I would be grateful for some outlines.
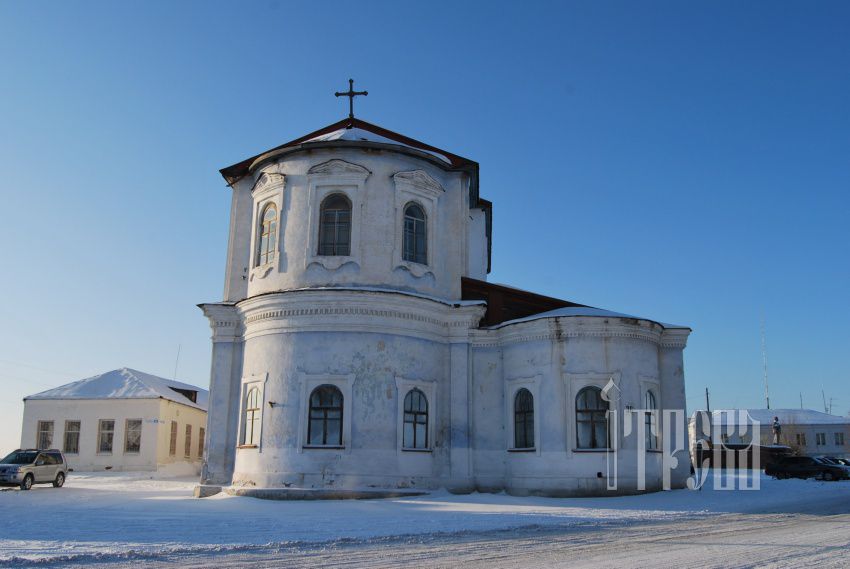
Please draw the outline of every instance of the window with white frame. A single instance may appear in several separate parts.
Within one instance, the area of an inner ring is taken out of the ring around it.
[[[37,428],[37,448],[41,450],[51,448],[53,441],[54,421],[38,421]]]
[[[261,406],[262,404],[260,390],[257,386],[249,388],[245,397],[244,413],[243,414],[244,419],[242,435],[242,445],[247,446],[258,446],[260,441],[261,423]]]
[[[352,207],[351,202],[344,194],[335,193],[326,197],[322,202],[320,210],[318,256],[349,256],[351,252],[351,219]]]
[[[608,402],[603,399],[601,388],[590,386],[582,389],[578,392],[575,402],[576,422],[576,443],[578,449],[609,449],[609,438],[607,418],[607,412],[609,408]]]
[[[100,419],[98,425],[98,453],[105,454],[111,454],[113,450],[115,420],[106,420]]]
[[[428,402],[424,393],[418,389],[414,388],[407,393],[404,400],[403,431],[403,449],[416,449],[420,450],[429,448],[428,433]]]
[[[81,421],[65,421],[65,428],[63,452],[67,454],[79,454],[79,446],[81,426]]]
[[[425,211],[418,203],[410,203],[405,207],[404,216],[403,239],[403,260],[420,264],[427,265],[427,231]]]
[[[277,209],[274,203],[270,203],[263,208],[258,229],[259,238],[257,241],[258,245],[257,258],[256,262],[258,266],[264,265],[272,261],[277,248],[277,234],[278,220]]]
[[[139,453],[140,451],[142,432],[142,419],[127,419],[125,423],[125,442],[124,453]]]
[[[835,445],[839,446],[843,446],[845,444],[844,441],[844,433],[842,432],[835,432],[834,435]]]
[[[309,400],[308,434],[307,443],[311,446],[342,446],[343,422],[343,395],[339,388],[333,385],[321,385],[312,391]]]
[[[648,389],[645,394],[645,400],[644,404],[645,414],[644,420],[645,432],[645,450],[658,450],[659,446],[658,441],[658,435],[657,420],[658,410],[655,394]]]
[[[796,442],[798,446],[804,446],[807,444],[806,441],[806,437],[805,433],[797,433],[796,436]]]
[[[819,446],[825,446],[826,444],[826,434],[824,433],[816,433],[816,445]]]
[[[527,388],[521,388],[516,392],[513,403],[514,419],[514,449],[533,449],[535,445],[534,418],[534,401],[532,393]]]

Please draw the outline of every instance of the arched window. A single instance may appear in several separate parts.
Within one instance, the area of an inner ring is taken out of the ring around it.
[[[351,220],[351,202],[343,194],[332,194],[324,199],[321,206],[319,236],[319,247],[318,254],[325,256],[350,256]]]
[[[276,251],[277,219],[277,210],[274,204],[269,204],[263,211],[259,228],[260,232],[260,236],[258,242],[257,265],[263,265],[271,261]]]
[[[308,428],[308,444],[318,446],[342,446],[343,395],[339,389],[332,385],[322,385],[313,390],[310,396],[310,404]]]
[[[648,390],[645,395],[645,401],[644,408],[646,409],[645,416],[645,450],[658,450],[657,419],[657,405],[655,396],[652,391]]]
[[[259,445],[261,412],[260,392],[258,388],[254,387],[247,392],[245,403],[245,419],[243,431],[243,445]]]
[[[423,264],[427,264],[427,238],[426,219],[424,211],[418,204],[412,203],[406,206],[404,212],[403,253],[403,260]]]
[[[528,389],[522,388],[516,393],[514,401],[514,448],[519,449],[535,448],[534,429],[534,405],[532,393]]]
[[[418,389],[411,389],[404,398],[403,437],[403,448],[412,449],[427,449],[429,444],[428,437],[428,404],[427,399],[424,393]]]
[[[608,403],[602,397],[602,390],[597,387],[584,387],[576,397],[576,421],[577,449],[603,449],[609,447],[609,442],[606,412],[609,408]]]

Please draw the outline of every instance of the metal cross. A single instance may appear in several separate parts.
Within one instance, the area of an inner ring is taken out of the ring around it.
[[[345,96],[349,97],[350,108],[349,119],[354,119],[353,107],[353,103],[354,97],[360,95],[367,96],[369,92],[363,91],[357,92],[353,90],[353,79],[349,79],[349,92],[336,92],[335,95],[336,97]]]

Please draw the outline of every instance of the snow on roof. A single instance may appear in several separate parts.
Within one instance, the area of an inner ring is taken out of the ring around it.
[[[207,411],[208,395],[207,390],[185,383],[156,376],[128,368],[121,368],[25,397],[24,400],[75,399],[165,399]],[[196,401],[193,401],[177,390],[196,392]]]
[[[630,315],[592,307],[580,306],[574,307],[565,307],[543,312],[525,317],[504,322],[492,327],[496,329],[504,326],[546,318],[573,317],[593,317],[616,318],[626,318],[644,320],[655,322],[668,329],[691,329],[685,326],[664,323],[642,317]]]
[[[850,418],[833,415],[813,410],[805,409],[729,409],[712,411],[712,420],[724,422],[728,424],[741,424],[746,422],[746,416],[741,412],[746,411],[751,419],[757,421],[763,425],[772,423],[774,417],[778,417],[781,425],[831,425],[850,424]]]
[[[349,141],[362,141],[375,142],[405,147],[430,154],[451,165],[451,160],[444,155],[407,144],[401,142],[360,128],[350,127],[352,128],[343,128],[305,140],[301,143],[336,141],[338,140]]]

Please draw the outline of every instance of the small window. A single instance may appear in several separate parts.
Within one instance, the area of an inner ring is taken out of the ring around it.
[[[659,446],[658,444],[657,413],[657,404],[655,396],[652,391],[645,392],[645,403],[644,408],[646,409],[644,421],[645,425],[645,450],[658,450]]]
[[[428,402],[424,393],[418,389],[412,389],[405,395],[403,410],[404,414],[403,421],[403,448],[408,449],[427,449],[429,444],[428,437]]]
[[[261,425],[261,405],[259,388],[253,387],[248,390],[245,402],[243,437],[242,445],[255,446],[259,445],[259,441]]]
[[[63,451],[67,454],[79,454],[79,445],[81,425],[81,421],[65,421],[65,427]]]
[[[142,429],[142,419],[127,419],[125,423],[125,453],[135,454],[140,452]]]
[[[825,446],[826,444],[826,434],[824,433],[816,433],[816,445],[819,446]]]
[[[170,433],[169,446],[169,456],[176,456],[177,445],[178,429],[178,425],[176,421],[171,421]]]
[[[264,265],[273,260],[277,245],[277,210],[274,204],[269,204],[264,208],[261,219],[259,230],[260,235],[258,245],[257,266]]]
[[[351,203],[343,194],[333,194],[324,199],[321,206],[319,234],[319,244],[318,255],[325,256],[350,256],[351,224]]]
[[[205,439],[205,428],[200,426],[199,430],[198,453],[198,458],[203,458],[204,453]]]
[[[835,445],[839,446],[843,446],[844,444],[844,433],[842,432],[835,432],[834,435]]]
[[[523,388],[516,392],[514,400],[514,449],[531,449],[535,447],[534,421],[534,405],[533,396],[528,389]]]
[[[37,428],[37,449],[50,449],[53,443],[53,437],[54,421],[38,421]]]
[[[192,429],[191,425],[187,424],[185,428],[184,453],[184,458],[191,458],[191,449]]]
[[[313,390],[309,399],[308,446],[342,446],[343,395],[339,389],[332,385],[322,385]]]
[[[807,442],[806,441],[806,435],[803,433],[797,433],[796,436],[796,442],[798,446],[806,446]]]
[[[417,204],[413,203],[406,206],[404,213],[403,250],[403,260],[421,264],[427,264],[427,233],[426,220],[424,210]]]
[[[115,420],[99,420],[98,431],[98,453],[107,454],[111,454],[113,450]]]
[[[609,439],[607,419],[608,404],[602,397],[602,389],[595,387],[584,387],[576,397],[576,421],[577,449],[605,449],[609,447]]]

